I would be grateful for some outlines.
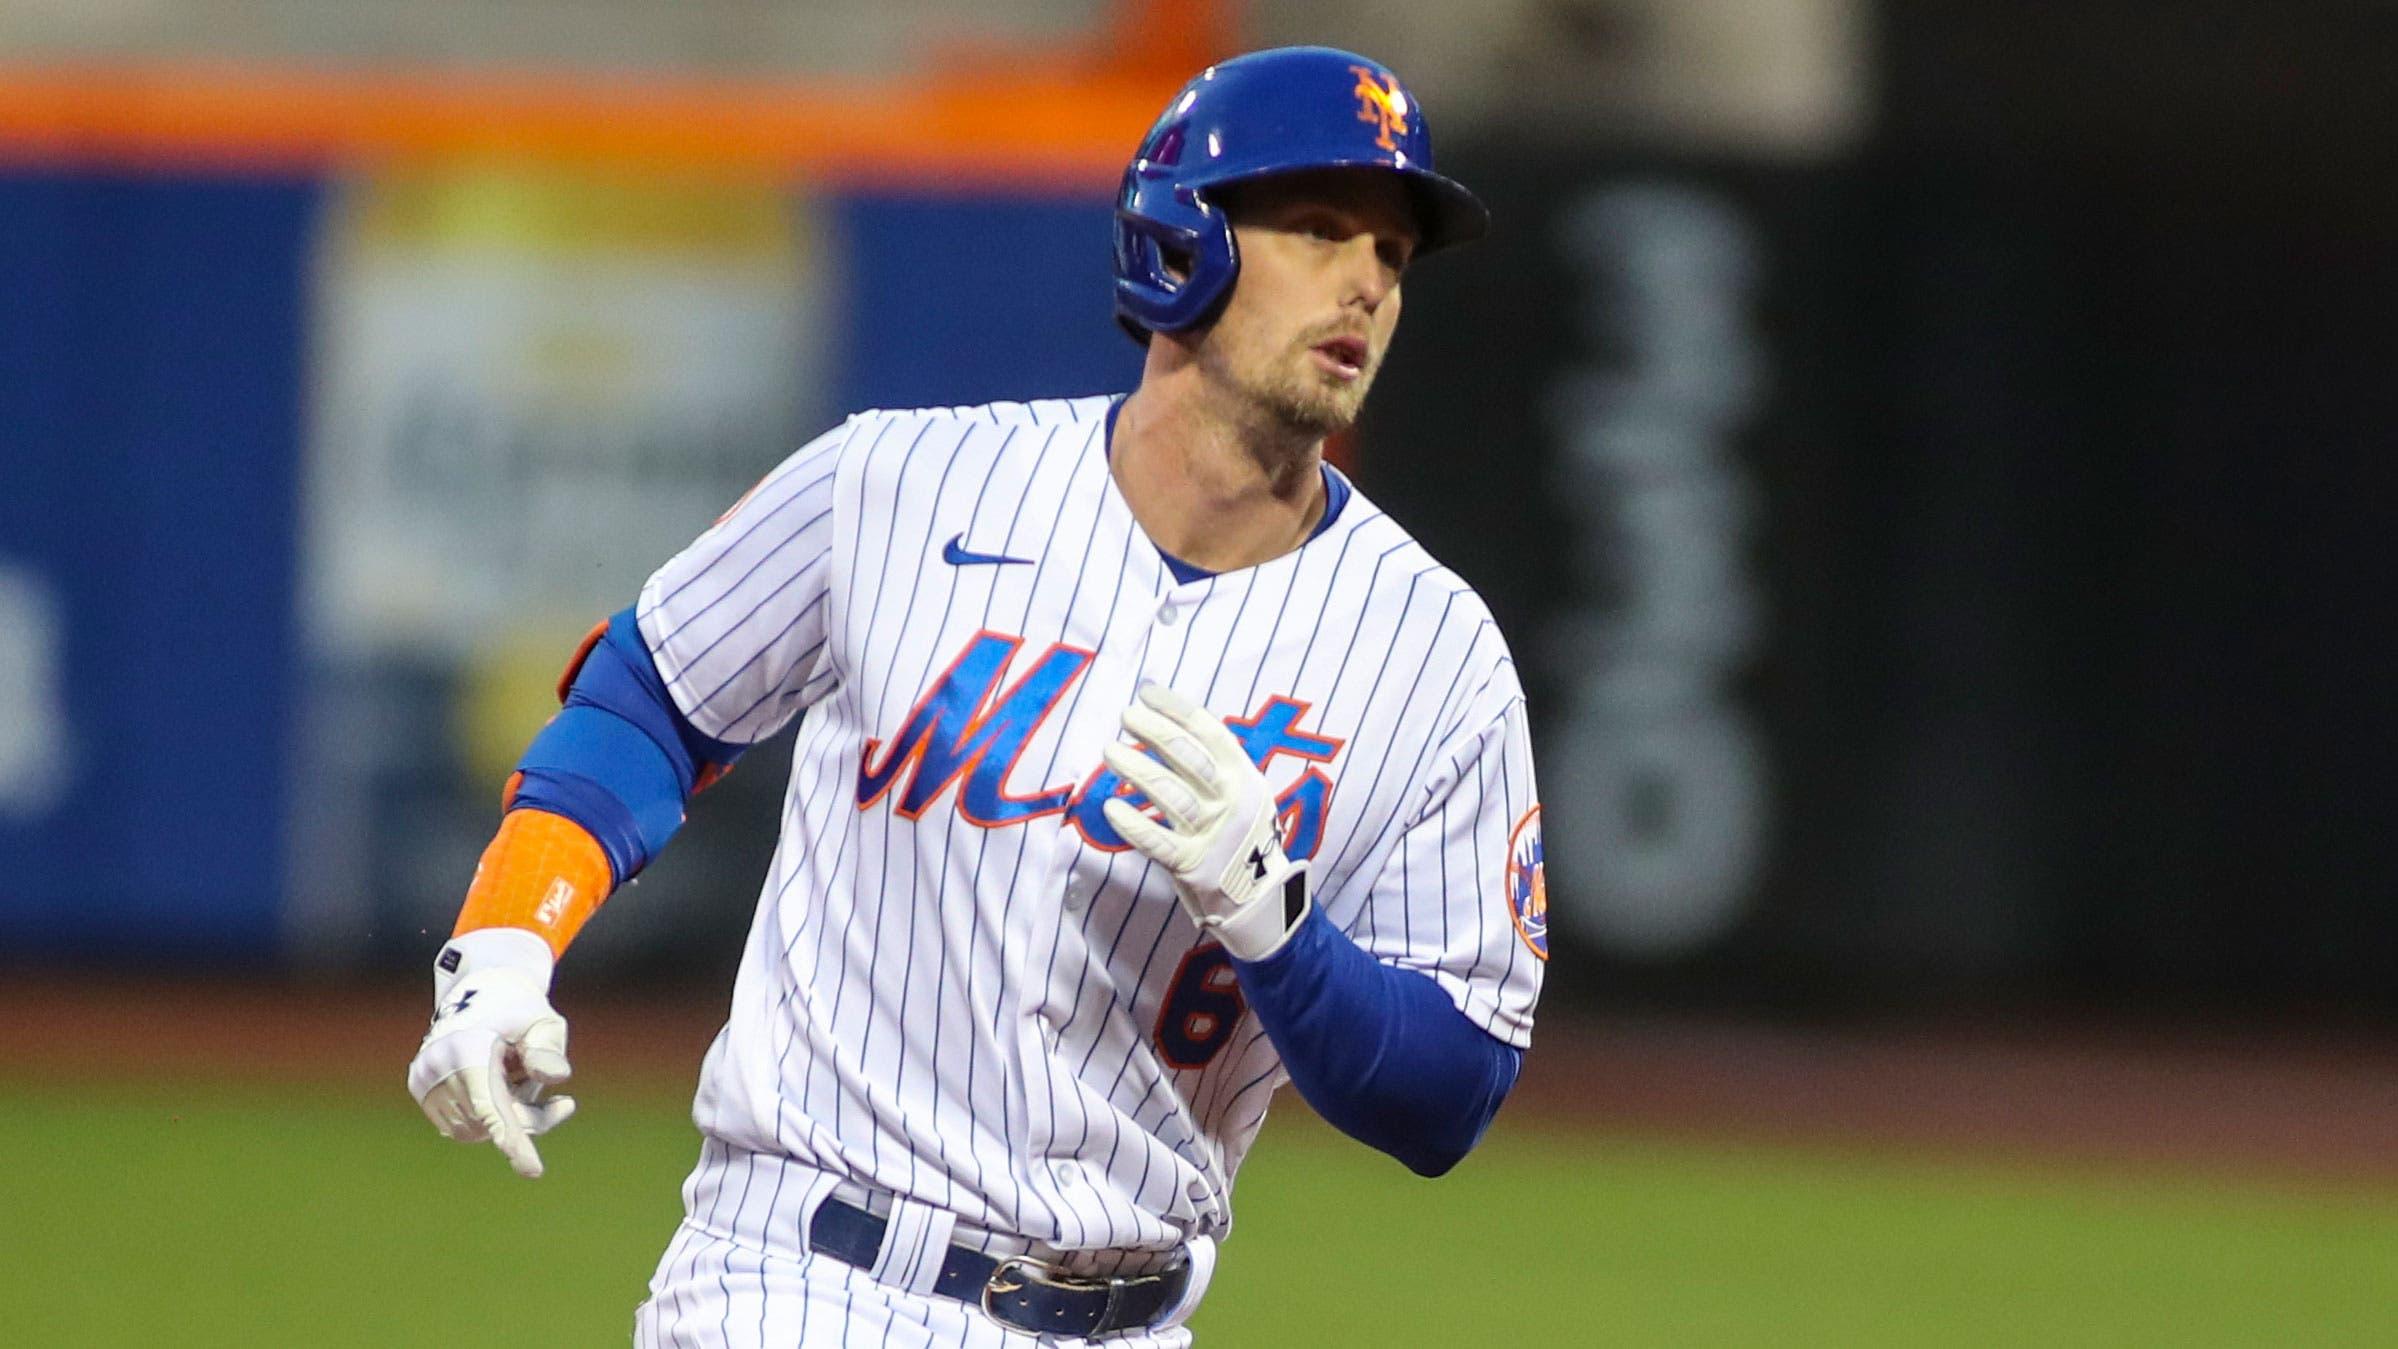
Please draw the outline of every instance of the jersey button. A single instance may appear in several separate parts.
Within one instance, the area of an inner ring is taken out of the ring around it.
[[[1159,626],[1170,627],[1176,626],[1180,620],[1179,610],[1170,603],[1161,607],[1157,620]]]
[[[1069,1160],[1063,1160],[1053,1163],[1052,1174],[1056,1181],[1063,1185],[1075,1185],[1081,1180],[1081,1168],[1077,1163]]]

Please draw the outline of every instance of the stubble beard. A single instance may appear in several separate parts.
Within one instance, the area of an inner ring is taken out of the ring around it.
[[[1295,348],[1242,382],[1258,410],[1276,429],[1312,443],[1346,430],[1355,423],[1379,367],[1379,359],[1370,360],[1354,381],[1337,382],[1317,369],[1311,354],[1312,344]]]

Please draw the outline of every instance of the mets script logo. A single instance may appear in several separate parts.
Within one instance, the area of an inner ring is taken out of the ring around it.
[[[1092,847],[1119,852],[1129,847],[1107,821],[1102,807],[1110,797],[1123,796],[1139,808],[1147,801],[1103,765],[1078,786],[1067,782],[1027,795],[1009,792],[1007,782],[1038,728],[1090,663],[1093,652],[1064,644],[1051,645],[1005,688],[1001,687],[1024,639],[987,630],[976,634],[924,693],[889,740],[868,739],[862,754],[856,794],[859,809],[867,809],[897,788],[895,811],[906,819],[919,819],[954,783],[959,814],[982,827],[1003,827],[1061,813]],[[1277,760],[1291,758],[1310,765],[1277,796],[1286,853],[1295,859],[1313,856],[1321,842],[1332,780],[1319,766],[1336,757],[1345,742],[1300,729],[1310,704],[1275,695],[1246,717],[1225,720],[1259,770],[1271,773]]]
[[[1358,77],[1352,93],[1359,99],[1358,120],[1377,126],[1376,144],[1382,149],[1395,151],[1399,148],[1392,136],[1408,134],[1409,97],[1398,87],[1395,77],[1380,77],[1367,66],[1351,65],[1350,70]]]
[[[1505,881],[1508,902],[1515,927],[1526,946],[1544,962],[1548,957],[1547,906],[1543,844],[1539,822],[1540,808],[1536,805],[1517,822],[1511,835]]]

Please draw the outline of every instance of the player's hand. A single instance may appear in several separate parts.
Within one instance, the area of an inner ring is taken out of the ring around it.
[[[1118,741],[1102,751],[1109,767],[1148,798],[1165,817],[1162,825],[1120,797],[1108,799],[1102,810],[1120,837],[1173,874],[1181,901],[1196,921],[1238,959],[1260,960],[1278,950],[1305,912],[1306,863],[1291,861],[1282,850],[1275,800],[1263,776],[1221,719],[1187,696],[1163,685],[1147,684],[1123,715],[1123,724],[1149,752]]]
[[[538,1179],[544,1167],[532,1140],[570,1118],[576,1105],[571,1097],[543,1098],[546,1090],[569,1079],[566,1023],[548,1001],[552,956],[546,943],[533,932],[498,927],[460,935],[445,945],[435,967],[435,1015],[408,1073],[409,1089],[437,1129],[458,1142],[492,1141],[520,1176]]]

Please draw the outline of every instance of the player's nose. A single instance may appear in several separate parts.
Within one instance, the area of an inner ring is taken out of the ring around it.
[[[1336,270],[1342,290],[1341,299],[1344,305],[1356,302],[1369,313],[1377,309],[1397,286],[1398,274],[1382,257],[1377,237],[1371,231],[1355,234],[1341,244],[1337,251]]]

